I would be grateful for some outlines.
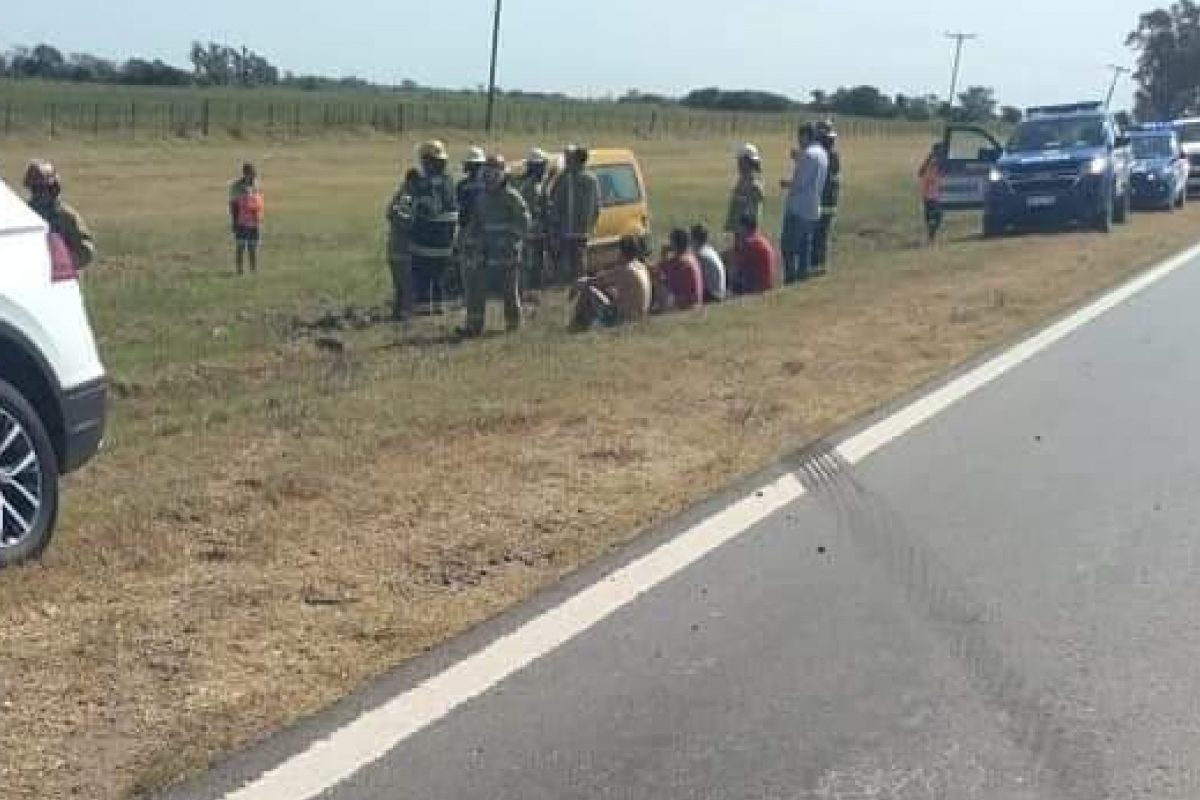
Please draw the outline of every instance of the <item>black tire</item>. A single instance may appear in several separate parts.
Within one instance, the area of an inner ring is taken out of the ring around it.
[[[1006,226],[1002,220],[986,215],[983,218],[983,227],[982,234],[985,239],[990,239],[999,237],[1004,233]]]
[[[1114,202],[1113,221],[1117,224],[1125,224],[1129,221],[1131,206],[1131,196],[1128,189]]]
[[[0,499],[0,568],[16,565],[40,556],[50,542],[56,523],[59,501],[59,469],[56,455],[40,417],[24,397],[7,382],[0,380]]]

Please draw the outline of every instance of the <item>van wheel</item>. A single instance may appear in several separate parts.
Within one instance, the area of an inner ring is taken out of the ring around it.
[[[50,542],[57,516],[59,496],[59,477],[57,459],[40,417],[20,393],[8,383],[0,380],[0,568],[14,565],[38,557]]]

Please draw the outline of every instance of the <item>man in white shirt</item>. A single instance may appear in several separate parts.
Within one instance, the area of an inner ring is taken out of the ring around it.
[[[816,129],[812,124],[804,124],[799,131],[799,149],[792,152],[795,165],[792,179],[780,182],[788,190],[781,240],[784,262],[785,283],[792,283],[809,277],[813,266],[814,235],[821,218],[821,199],[829,168],[828,155],[819,142]]]
[[[696,224],[690,230],[691,246],[702,270],[704,289],[704,303],[722,302],[727,297],[727,274],[725,265],[718,252],[709,242],[709,231],[704,224]]]

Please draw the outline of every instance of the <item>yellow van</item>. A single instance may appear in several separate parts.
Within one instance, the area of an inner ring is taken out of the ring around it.
[[[600,188],[601,209],[594,236],[589,244],[588,269],[593,272],[616,263],[618,256],[618,243],[623,236],[632,235],[642,242],[644,251],[649,253],[651,226],[648,197],[643,176],[635,154],[630,149],[594,149],[589,151],[588,169],[596,176]],[[561,160],[552,159],[547,180],[547,192],[561,169]]]

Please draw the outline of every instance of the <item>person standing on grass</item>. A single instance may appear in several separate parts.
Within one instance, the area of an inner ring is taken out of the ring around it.
[[[28,206],[42,218],[70,255],[76,269],[81,271],[91,263],[95,255],[95,246],[93,236],[79,213],[61,200],[62,187],[58,173],[53,164],[47,161],[35,160],[28,165],[24,177],[23,184],[29,193]]]
[[[704,224],[695,224],[690,231],[692,249],[701,268],[704,281],[704,303],[721,303],[727,296],[727,276],[725,264],[719,254],[709,241],[709,232]]]
[[[700,266],[696,258],[690,251],[690,239],[687,230],[678,228],[671,231],[668,246],[664,250],[663,257],[655,268],[654,273],[665,289],[669,308],[680,311],[690,310],[703,304],[704,288],[704,280]]]
[[[520,277],[523,265],[521,251],[531,225],[529,210],[521,196],[509,183],[505,159],[497,153],[487,158],[483,171],[484,191],[479,197],[473,210],[469,227],[463,232],[478,254],[464,275],[466,314],[465,325],[457,330],[460,336],[471,338],[481,335],[485,326],[487,297],[498,285],[501,289],[507,332],[515,332],[521,325]]]
[[[619,240],[619,263],[592,276],[581,277],[572,291],[575,303],[570,329],[575,332],[587,331],[597,323],[609,327],[643,321],[649,313],[652,293],[651,279],[647,267],[640,261],[642,246],[636,237],[627,234]]]
[[[449,158],[444,142],[430,139],[418,148],[420,174],[412,189],[411,199],[413,212],[410,246],[415,303],[434,314],[444,314],[444,283],[446,274],[451,267],[459,222],[459,213],[454,186],[446,171]]]
[[[775,288],[775,269],[776,259],[775,250],[765,236],[759,232],[757,219],[750,215],[746,215],[741,220],[737,234],[734,259],[737,265],[738,283],[735,290],[743,294],[762,294]]]
[[[529,289],[539,291],[544,288],[545,278],[547,197],[546,190],[546,176],[548,161],[546,153],[536,146],[528,154],[525,161],[524,172],[516,187],[525,201],[531,216],[531,229],[524,246],[524,279]]]
[[[765,193],[762,177],[762,164],[759,150],[754,144],[746,142],[739,150],[737,159],[738,177],[731,194],[724,230],[732,236],[736,237],[739,221],[748,214],[761,220]]]
[[[237,274],[242,275],[244,271],[244,262],[248,259],[250,272],[257,272],[257,257],[265,211],[264,197],[258,181],[257,170],[253,164],[245,163],[242,167],[241,177],[234,181],[230,187],[229,206],[232,229],[235,240],[235,262]]]
[[[549,216],[550,226],[557,241],[556,249],[560,260],[559,273],[568,280],[575,280],[588,273],[587,262],[587,249],[589,241],[593,235],[600,215],[600,192],[598,180],[586,167],[589,156],[588,149],[578,145],[569,145],[564,152],[564,170],[555,180],[549,196]]]
[[[389,228],[387,240],[388,263],[393,283],[393,320],[400,322],[406,321],[411,314],[413,304],[412,289],[411,232],[413,219],[412,196],[415,185],[420,179],[420,173],[415,169],[409,169],[402,184],[389,202],[385,215]]]
[[[821,204],[821,215],[814,235],[813,254],[814,274],[823,275],[827,271],[831,238],[840,198],[841,182],[841,158],[837,148],[838,134],[831,119],[825,120],[817,125],[817,135],[819,144],[825,149],[828,159],[828,170],[822,191]]]
[[[790,284],[810,277],[812,273],[815,233],[821,218],[821,201],[829,166],[828,154],[818,141],[816,129],[812,124],[804,124],[798,131],[799,148],[793,152],[794,170],[792,179],[781,181],[782,187],[788,190],[781,239],[784,262],[785,282]]]
[[[946,149],[944,143],[935,143],[918,171],[918,177],[923,203],[928,242],[932,245],[936,240],[944,217],[941,205],[942,182],[944,177]]]
[[[482,175],[486,155],[482,148],[474,146],[469,149],[462,165],[463,176],[454,187],[459,216],[458,225],[460,231],[467,228],[476,203],[484,190]],[[468,237],[461,236],[456,240],[455,253],[455,267],[447,271],[444,290],[448,296],[454,296],[465,291],[465,275],[472,265],[470,261],[478,257]]]

